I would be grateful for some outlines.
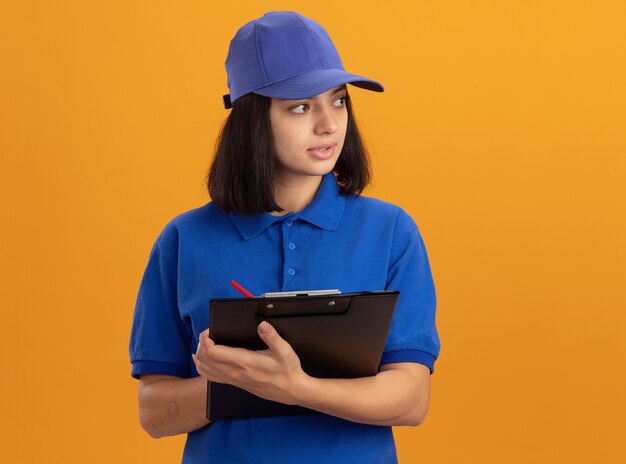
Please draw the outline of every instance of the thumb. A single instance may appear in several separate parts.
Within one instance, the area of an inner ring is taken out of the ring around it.
[[[258,326],[258,333],[262,340],[266,343],[270,350],[283,354],[285,350],[290,348],[288,344],[278,333],[273,327],[273,326],[266,321],[262,321]]]

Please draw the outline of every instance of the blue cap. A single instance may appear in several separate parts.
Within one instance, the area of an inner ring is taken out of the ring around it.
[[[327,33],[320,24],[295,12],[289,11],[273,11],[247,23],[239,29],[230,43],[226,61],[227,83],[231,94],[223,96],[225,108],[231,108],[233,102],[242,96],[252,92],[269,97],[288,99],[309,98],[342,84],[348,83],[364,89],[380,92],[384,91],[384,87],[376,81],[357,75],[346,72],[334,44]]]

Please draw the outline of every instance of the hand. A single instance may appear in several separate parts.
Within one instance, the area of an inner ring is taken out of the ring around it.
[[[209,337],[209,329],[203,331],[200,335],[196,354],[192,356],[199,374],[211,381],[234,385],[263,398],[287,404],[297,404],[297,392],[306,380],[307,374],[302,370],[299,358],[290,345],[276,331],[268,322],[264,321],[258,327],[258,333],[261,338],[268,346],[267,350],[255,351],[239,348],[216,345]]]

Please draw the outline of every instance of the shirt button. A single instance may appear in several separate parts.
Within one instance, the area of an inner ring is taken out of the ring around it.
[[[288,271],[289,274],[293,276],[294,275],[296,274],[296,271],[292,268],[291,267]]]
[[[289,227],[291,227],[293,223],[293,222],[289,220],[290,221],[286,221],[286,225]]]
[[[296,247],[297,246],[293,243],[289,243],[288,247],[290,248],[288,249],[294,250]]]

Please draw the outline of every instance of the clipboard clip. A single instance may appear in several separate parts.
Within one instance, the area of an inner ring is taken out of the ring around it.
[[[266,309],[270,310],[274,308],[274,304],[273,303],[269,303],[266,305]],[[328,301],[328,306],[335,306],[336,304],[334,300],[333,300],[329,302]]]
[[[333,297],[331,298],[297,299],[280,298],[269,301],[257,301],[257,316],[262,319],[280,318],[287,317],[302,317],[313,316],[336,315],[347,313],[350,309],[351,297]]]

